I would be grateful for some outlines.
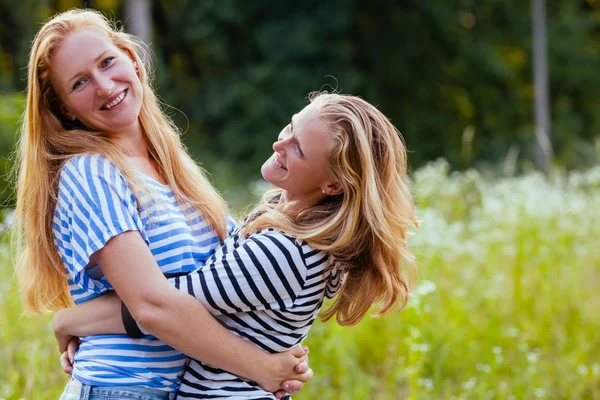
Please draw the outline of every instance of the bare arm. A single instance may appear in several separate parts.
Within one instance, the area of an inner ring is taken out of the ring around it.
[[[61,221],[52,227],[58,250],[75,282],[87,292],[96,292],[110,284],[120,296],[133,314],[147,330],[187,354],[234,373],[255,380],[266,389],[272,388],[257,376],[261,369],[272,372],[268,384],[278,375],[277,369],[291,372],[296,362],[294,355],[288,354],[276,360],[226,330],[194,299],[174,289],[164,278],[145,240],[146,231],[137,206],[136,198],[127,180],[114,163],[99,154],[86,154],[71,158],[62,167],[56,211],[56,217]],[[99,265],[105,277],[91,280],[85,270],[90,263]],[[112,315],[120,316],[120,309]],[[242,360],[247,357],[250,362]]]
[[[125,334],[125,330],[121,316],[121,300],[115,293],[111,293],[71,308],[61,310],[55,313],[52,323],[55,336],[59,346],[59,350],[62,354],[60,361],[64,372],[68,374],[72,372],[74,357],[78,344],[76,337],[104,334]],[[295,393],[303,387],[303,383],[312,378],[312,371],[308,366],[307,349],[297,347],[288,352],[297,358],[294,370],[300,373],[299,380],[292,379],[281,382],[281,388],[286,390],[279,390],[276,394],[278,398],[286,392]],[[259,380],[253,379],[261,385],[266,379]],[[292,376],[292,369],[286,371],[288,376]],[[268,356],[281,358],[282,354]],[[264,375],[270,371],[263,371]],[[272,388],[262,387],[268,390]],[[246,356],[240,355],[241,359]],[[203,340],[199,336],[198,340]]]
[[[132,314],[142,327],[188,356],[255,381],[266,390],[276,391],[284,379],[308,380],[312,374],[309,368],[304,374],[297,373],[291,377],[291,372],[299,361],[292,353],[281,353],[277,355],[269,355],[250,343],[236,336],[220,325],[196,299],[175,289],[163,276],[146,244],[137,231],[128,231],[113,238],[100,250],[94,254],[94,259]],[[120,305],[109,295],[101,298],[59,313],[54,324],[58,331],[81,335],[124,332],[120,312]],[[90,313],[93,303],[99,303],[98,312]]]
[[[77,306],[61,310],[55,313],[52,321],[52,325],[59,349],[61,353],[65,351],[69,342],[72,337],[80,337],[104,334],[125,334],[125,329],[123,325],[120,312],[121,300],[115,293],[110,293],[96,299],[84,303]]]

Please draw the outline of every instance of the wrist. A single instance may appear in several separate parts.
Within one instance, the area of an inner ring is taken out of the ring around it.
[[[54,332],[54,335],[58,345],[58,349],[60,353],[66,351],[68,343],[71,337],[67,332],[67,328],[66,324],[68,321],[68,319],[64,318],[64,310],[60,310],[56,312],[52,320],[52,328]]]
[[[65,326],[65,318],[63,318],[64,313],[64,309],[60,310],[55,313],[52,319],[52,328],[55,335],[64,335],[66,327]]]
[[[279,368],[279,360],[273,357],[272,355],[261,350],[258,350],[257,354],[252,358],[250,358],[251,362],[245,365],[246,374],[247,378],[257,383],[262,387],[267,381],[275,375]]]

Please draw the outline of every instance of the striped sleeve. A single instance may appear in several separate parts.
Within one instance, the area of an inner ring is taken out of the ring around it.
[[[104,157],[92,154],[75,157],[65,163],[61,171],[57,203],[54,216],[53,229],[56,246],[64,263],[73,277],[73,281],[85,290],[99,291],[106,288],[108,284],[105,278],[95,279],[86,268],[90,262],[90,258],[95,252],[104,247],[110,239],[126,231],[137,230],[144,236],[141,222],[136,205],[136,200],[125,179],[116,166]]]
[[[199,299],[210,312],[215,315],[267,310],[285,310],[292,307],[298,295],[302,290],[306,280],[307,269],[301,248],[295,241],[276,231],[268,230],[254,234],[247,239],[240,240],[234,235],[212,256],[204,267],[186,276],[170,280],[180,290],[185,291]]]

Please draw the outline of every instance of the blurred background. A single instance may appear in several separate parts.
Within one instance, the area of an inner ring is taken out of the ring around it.
[[[315,377],[294,399],[600,399],[600,78],[600,0],[547,0],[471,0],[349,0],[289,2],[280,1],[92,0],[0,0],[0,197],[4,235],[0,249],[0,399],[58,399],[65,383],[49,324],[50,315],[24,315],[13,277],[10,239],[11,209],[14,205],[14,181],[10,173],[25,97],[27,57],[32,39],[46,18],[73,7],[93,7],[122,22],[126,30],[142,37],[152,47],[157,91],[182,132],[191,153],[212,174],[215,184],[238,213],[257,199],[263,189],[258,168],[272,152],[271,144],[293,114],[307,104],[307,94],[318,89],[360,95],[383,111],[403,134],[410,153],[411,178],[421,226],[411,238],[420,267],[420,282],[407,309],[380,319],[368,317],[355,328],[341,328],[333,322],[315,324],[308,338]]]

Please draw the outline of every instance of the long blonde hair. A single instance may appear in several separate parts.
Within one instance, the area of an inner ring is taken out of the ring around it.
[[[90,29],[104,34],[139,65],[139,75],[143,88],[143,102],[139,116],[150,155],[155,161],[158,171],[181,201],[189,202],[200,211],[222,240],[226,234],[227,206],[204,174],[187,152],[180,139],[178,129],[164,113],[153,90],[149,64],[150,58],[141,42],[115,26],[98,11],[74,9],[54,16],[43,25],[33,41],[28,68],[27,103],[23,118],[18,153],[16,224],[15,231],[18,257],[16,267],[24,303],[29,310],[38,312],[45,309],[54,310],[70,306],[72,302],[68,290],[65,268],[60,259],[53,240],[52,221],[56,200],[60,170],[64,162],[75,155],[89,152],[101,154],[117,165],[136,193],[144,185],[125,164],[123,149],[103,132],[94,132],[83,126],[74,126],[61,114],[59,97],[50,83],[52,55],[68,34],[80,29]]]
[[[266,228],[277,228],[305,241],[315,248],[326,251],[343,264],[346,272],[345,281],[333,304],[320,316],[324,321],[334,317],[341,325],[354,325],[360,321],[373,303],[381,303],[380,315],[387,313],[396,305],[405,306],[416,278],[416,266],[407,242],[408,231],[418,225],[414,215],[414,205],[407,183],[407,164],[406,149],[398,131],[379,110],[358,96],[323,93],[312,93],[308,98],[318,109],[319,118],[324,122],[331,138],[329,161],[332,178],[342,185],[344,193],[326,199],[317,205],[291,215],[272,198],[282,191],[277,189],[266,193],[264,203],[255,210],[257,217],[244,228],[247,233]]]

